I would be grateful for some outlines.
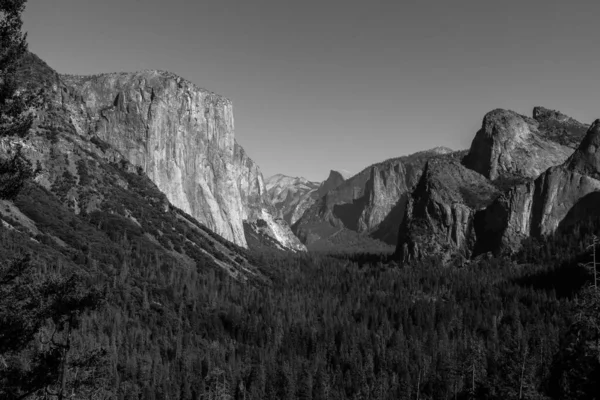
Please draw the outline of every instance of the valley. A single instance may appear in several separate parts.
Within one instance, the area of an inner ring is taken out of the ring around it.
[[[597,273],[600,220],[600,119],[580,122],[559,111],[535,105],[529,116],[498,107],[482,115],[479,128],[470,133],[470,148],[454,150],[443,146],[398,154],[349,173],[333,164],[324,168],[321,182],[277,173],[269,177],[237,141],[232,101],[171,72],[156,70],[79,75],[63,74],[26,48],[20,18],[25,1],[0,3],[0,17],[11,29],[0,24],[0,40],[10,51],[0,51],[0,399],[188,400],[499,399],[594,399],[600,397],[600,296]]]

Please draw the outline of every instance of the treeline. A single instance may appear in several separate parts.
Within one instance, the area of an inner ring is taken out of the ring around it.
[[[104,360],[87,373],[86,379],[103,384],[84,393],[93,398],[130,399],[490,399],[587,398],[598,391],[593,384],[600,368],[593,357],[598,336],[593,327],[597,295],[588,291],[583,301],[576,296],[590,275],[576,264],[581,260],[589,260],[588,233],[581,231],[575,235],[554,238],[552,243],[529,243],[521,257],[525,261],[537,256],[537,262],[518,265],[509,258],[481,259],[461,268],[443,267],[434,259],[403,268],[388,260],[390,256],[362,255],[346,256],[261,254],[254,256],[271,279],[271,284],[258,286],[239,282],[211,267],[183,268],[143,252],[128,243],[126,235],[117,240],[128,253],[127,261],[108,271],[98,269],[93,261],[85,265],[85,273],[95,276],[93,282],[106,290],[106,306],[85,315],[78,330],[72,333],[72,357],[77,359],[89,352],[104,350]],[[0,247],[17,255],[26,251],[15,233],[2,228]],[[84,390],[81,382],[76,382],[77,366],[70,366],[68,387],[75,393]],[[584,393],[575,392],[583,383],[592,384]],[[43,261],[45,273],[59,270]]]

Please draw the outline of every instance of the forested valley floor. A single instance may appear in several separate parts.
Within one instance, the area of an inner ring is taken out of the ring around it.
[[[126,232],[110,238],[124,249],[127,256],[117,268],[103,268],[92,260],[81,261],[77,273],[86,285],[104,293],[105,301],[101,307],[83,313],[78,327],[71,332],[67,384],[70,392],[86,398],[151,399],[482,399],[598,398],[600,366],[598,355],[598,295],[590,284],[592,275],[579,264],[591,260],[590,238],[597,226],[581,226],[569,234],[541,242],[529,241],[520,254],[510,257],[485,257],[460,265],[441,266],[436,258],[401,267],[390,254],[319,255],[264,252],[251,255],[268,279],[258,282],[239,282],[214,266],[191,269],[161,262],[157,257],[128,239]],[[0,243],[5,259],[16,259],[36,248],[18,232],[0,227]],[[69,273],[63,266],[33,257],[32,268],[18,283],[23,285]],[[37,344],[18,354],[25,363],[35,358]],[[84,353],[102,352],[93,363],[76,362]]]

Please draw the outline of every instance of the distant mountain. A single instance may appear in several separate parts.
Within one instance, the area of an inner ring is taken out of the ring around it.
[[[395,245],[407,198],[416,184],[427,159],[451,154],[452,150],[445,148],[437,148],[406,156],[387,160],[369,167],[348,179],[343,180],[343,175],[332,171],[328,180],[338,186],[333,189],[326,183],[322,186],[326,191],[303,215],[292,227],[295,233],[311,249],[337,249],[353,242],[353,246],[363,238],[366,246],[373,246],[375,241],[390,245]]]
[[[303,178],[291,177],[280,174],[275,175],[267,179],[266,185],[270,200],[279,211],[284,220],[293,225],[297,220],[301,218],[305,211],[313,205],[318,199],[337,187],[345,181],[350,174],[344,170],[331,170],[327,179],[321,183],[311,182]]]
[[[282,218],[291,225],[302,215],[304,211],[314,200],[319,183],[307,181],[305,178],[291,177],[280,174],[271,177],[266,180],[265,185],[271,202],[279,212]]]
[[[328,192],[338,187],[348,179],[352,176],[350,173],[344,170],[331,170],[327,179],[320,184],[317,191],[318,198],[325,196]]]

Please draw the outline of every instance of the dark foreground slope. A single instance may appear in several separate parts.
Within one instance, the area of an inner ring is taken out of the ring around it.
[[[544,259],[542,253],[533,254],[544,266],[516,265],[508,260],[482,260],[459,269],[444,267],[435,263],[421,263],[402,269],[381,259],[377,262],[356,261],[354,257],[334,257],[289,255],[284,258],[256,256],[273,271],[271,286],[248,285],[223,274],[147,264],[133,255],[130,262],[116,267],[112,273],[81,265],[107,287],[109,300],[107,307],[86,317],[74,338],[78,350],[101,347],[107,349],[106,363],[94,372],[105,393],[119,398],[196,399],[203,397],[241,399],[351,399],[356,398],[391,399],[419,397],[437,399],[470,398],[504,399],[518,397],[520,386],[529,399],[549,394],[564,399],[550,387],[555,377],[568,372],[556,352],[569,344],[560,342],[560,333],[566,330],[576,312],[571,296],[587,278],[579,269],[569,267],[570,255],[563,252]],[[11,239],[13,234],[0,227],[3,248],[17,249],[23,241]],[[593,365],[579,368],[578,380],[593,381]],[[68,266],[46,263],[46,270],[67,270]]]

